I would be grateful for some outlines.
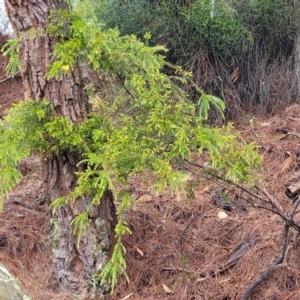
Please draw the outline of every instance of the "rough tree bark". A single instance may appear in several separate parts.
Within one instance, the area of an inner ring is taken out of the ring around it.
[[[80,122],[86,119],[89,108],[87,98],[84,92],[80,67],[78,66],[61,80],[52,79],[48,80],[45,77],[51,57],[55,40],[45,34],[50,11],[57,9],[69,9],[64,1],[52,0],[5,0],[6,10],[14,31],[21,38],[21,70],[25,92],[25,99],[33,99],[37,101],[47,99],[53,104],[56,115],[66,117],[72,122]],[[111,193],[108,191],[101,201],[100,206],[89,215],[90,225],[85,237],[81,241],[78,248],[76,244],[76,238],[72,233],[70,222],[74,217],[86,209],[88,199],[81,199],[62,208],[53,217],[55,224],[55,248],[53,254],[54,274],[59,280],[63,287],[81,292],[86,290],[87,285],[91,283],[95,271],[100,269],[107,261],[113,241],[115,220],[115,210]],[[70,192],[76,186],[76,177],[74,173],[77,169],[77,164],[80,159],[80,153],[67,152],[52,155],[43,160],[43,169],[45,186],[49,193],[51,201]],[[28,30],[36,29],[39,34],[28,34]],[[103,287],[99,291],[104,294],[108,291]]]

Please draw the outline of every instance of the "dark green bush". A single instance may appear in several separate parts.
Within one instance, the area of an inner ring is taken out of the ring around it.
[[[239,62],[244,55],[253,44],[253,37],[252,33],[243,22],[242,18],[238,14],[234,7],[230,5],[225,1],[221,0],[215,0],[214,5],[213,6],[211,0],[199,0],[192,3],[191,5],[181,8],[184,22],[193,27],[195,33],[188,43],[187,46],[191,53],[197,48],[207,49],[210,54],[220,57],[228,65],[234,65]]]
[[[118,28],[122,35],[134,34],[141,38],[147,30],[148,31],[157,38],[164,30],[164,22],[161,22],[161,18],[162,12],[159,5],[153,1],[143,0],[121,1],[123,0],[104,0],[99,2],[98,0],[94,1],[96,15],[98,16],[99,22],[104,24],[106,28]]]
[[[122,34],[136,34],[140,39],[149,30],[153,36],[149,42],[153,44],[164,44],[169,50],[167,58],[171,63],[176,63],[193,72],[195,82],[205,90],[224,99],[233,116],[237,115],[235,108],[246,104],[247,109],[261,105],[263,109],[259,108],[260,112],[270,111],[279,103],[283,104],[291,102],[295,92],[294,87],[293,74],[290,70],[290,66],[293,59],[294,44],[299,16],[299,9],[293,0],[126,0],[104,0],[99,3],[95,2],[99,21],[107,27],[118,27]],[[279,78],[284,78],[285,85],[279,89],[279,85],[284,81]],[[236,70],[236,76],[233,81],[231,76]],[[193,95],[194,91],[188,91]]]
[[[292,48],[296,27],[295,8],[292,0],[192,0],[188,1],[170,0],[153,1],[147,0],[133,0],[129,1],[111,0],[95,1],[95,9],[101,23],[110,28],[118,27],[122,34],[135,34],[140,38],[149,30],[152,34],[154,44],[158,42],[166,44],[178,57],[191,57],[202,48],[211,55],[215,55],[221,58],[228,65],[234,65],[243,59],[245,55],[254,44],[258,44],[271,55],[278,53],[281,48]]]
[[[265,49],[270,56],[276,56],[280,51],[289,52],[290,53],[293,43],[297,27],[296,26],[296,19],[294,1],[286,0],[253,0],[248,2],[247,10],[243,13],[245,21],[251,29],[255,37],[255,39],[261,48]]]

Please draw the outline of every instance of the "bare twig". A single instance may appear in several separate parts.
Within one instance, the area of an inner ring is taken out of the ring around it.
[[[195,172],[186,167],[190,171],[198,176],[200,176],[209,180],[214,181],[213,178],[215,178],[225,183],[228,183],[232,185],[245,192],[251,196],[265,203],[270,203],[273,208],[271,209],[267,207],[259,205],[260,204],[253,203],[247,199],[244,198],[247,202],[252,203],[253,207],[265,209],[270,211],[278,215],[287,223],[296,230],[300,232],[300,225],[296,224],[294,220],[289,215],[288,217],[279,202],[264,189],[258,186],[254,186],[259,190],[264,193],[267,198],[267,200],[259,195],[251,191],[245,187],[238,184],[234,182],[229,179],[224,178],[212,172],[200,164],[186,160],[185,162],[193,166],[203,169],[208,175],[212,177],[212,178],[206,176]],[[229,191],[231,190],[225,187]]]
[[[286,251],[287,245],[287,239],[290,226],[291,225],[285,224],[281,243],[279,251],[279,255],[278,257],[269,268],[266,269],[245,291],[241,298],[241,300],[247,300],[250,296],[254,289],[265,279],[266,279],[269,274],[273,271],[277,269],[282,268],[287,266],[287,262],[283,262],[285,259],[288,251]]]
[[[273,271],[274,271],[280,268],[286,267],[289,265],[286,263],[283,263],[279,264],[274,264],[272,265],[260,275],[260,277],[250,285],[243,295],[242,294],[241,300],[247,300],[251,294],[254,289]]]
[[[292,246],[292,244],[287,245],[288,241],[288,234],[290,226],[292,226],[292,223],[288,221],[293,221],[293,218],[295,213],[297,209],[300,204],[300,197],[298,197],[298,199],[294,202],[293,206],[288,214],[285,224],[284,230],[283,232],[282,239],[279,251],[279,255],[278,257],[269,268],[268,268],[249,286],[242,296],[241,300],[247,300],[251,294],[254,289],[273,271],[279,268],[282,268],[287,266],[286,260],[288,253]],[[295,236],[292,242],[293,244],[295,241]]]
[[[258,135],[255,131],[253,125],[253,117],[252,117],[249,122],[250,126],[251,129],[254,135],[258,138],[260,138]]]
[[[285,212],[283,208],[279,202],[274,197],[268,193],[268,191],[263,187],[261,187],[257,185],[255,187],[263,193],[268,199],[272,205],[273,206],[280,212],[284,215],[285,215]]]
[[[237,193],[226,186],[225,186],[219,182],[229,183],[233,186],[234,186],[253,197],[263,202],[269,203],[265,199],[254,193],[244,187],[237,184],[229,180],[227,180],[219,176],[214,175],[216,174],[210,174],[208,171],[208,176],[201,174],[190,169],[186,166],[184,166],[184,168],[195,175],[211,181],[215,183],[222,188],[232,193],[237,195]],[[239,197],[249,203],[250,203],[251,207],[264,209],[272,212],[281,216],[279,211],[266,207],[253,202],[246,198],[240,195],[238,195]],[[189,162],[190,164],[198,167],[206,171],[205,167],[198,164],[197,163]]]
[[[252,192],[248,189],[228,179],[226,179],[214,173],[207,168],[202,165],[195,162],[190,162],[192,161],[185,160],[185,162],[193,166],[203,169],[208,175],[213,177],[217,179],[230,184],[236,187],[254,197],[260,200],[265,201],[263,198],[256,194]],[[198,175],[199,176],[200,174],[193,172],[193,173]],[[206,178],[211,180],[211,178],[207,178],[206,176]],[[205,177],[204,175],[203,177]]]
[[[295,132],[291,131],[287,131],[285,136],[279,139],[282,140],[288,137],[289,136],[294,136],[298,138],[299,139],[300,139],[300,135]]]
[[[5,82],[10,79],[15,78],[13,77],[18,76],[22,73],[19,72],[15,74],[7,77],[3,79],[0,80],[0,84]]]
[[[285,223],[284,231],[282,237],[278,258],[248,287],[242,296],[241,300],[247,300],[250,296],[254,289],[264,281],[268,276],[272,272],[277,269],[282,268],[287,266],[286,260],[289,251],[292,247],[294,243],[295,237],[288,245],[288,236],[289,228],[292,227],[298,232],[300,232],[300,226],[296,224],[293,218],[295,213],[297,209],[300,204],[300,195],[294,203],[290,211],[287,214],[277,199],[272,196],[264,187],[255,186],[259,192],[263,193],[266,199],[242,186],[220,176],[208,170],[208,174],[211,178],[206,177],[207,179],[212,180],[215,178],[219,181],[226,183],[229,183],[257,199],[265,203],[267,202],[270,203],[273,209],[268,209],[278,215],[282,218]],[[195,166],[204,170],[208,169],[203,166],[194,162],[185,161],[189,164]],[[255,203],[251,203],[254,207],[267,209],[267,207],[262,207]],[[191,171],[198,176],[204,176],[198,173]],[[191,222],[187,227],[189,229]],[[251,202],[247,198],[246,201]],[[193,217],[191,223],[194,219]],[[229,190],[228,188],[225,189]]]
[[[133,293],[131,293],[129,294],[120,300],[125,300],[131,298],[129,297],[133,296]]]
[[[181,233],[180,237],[178,238],[177,243],[180,244],[181,256],[183,252],[183,238],[186,234],[186,233],[195,219],[196,217],[196,215],[194,215],[191,220],[186,227]]]
[[[300,196],[298,196],[298,198],[294,203],[291,211],[288,216],[289,216],[290,219],[293,218],[294,215],[297,209],[300,204]]]
[[[120,81],[123,86],[123,87],[128,94],[134,99],[136,99],[136,98],[131,91],[127,88],[123,79],[122,78],[122,77],[120,73],[116,71],[117,77],[118,77]],[[108,64],[109,64],[109,62],[107,58],[104,58]]]

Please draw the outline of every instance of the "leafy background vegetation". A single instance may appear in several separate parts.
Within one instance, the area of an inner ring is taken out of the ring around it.
[[[107,0],[96,4],[98,20],[108,28],[118,28],[122,34],[136,34],[141,38],[145,32],[150,30],[152,34],[152,42],[166,45],[169,50],[167,57],[169,61],[178,63],[186,69],[192,71],[195,82],[205,90],[224,99],[228,107],[227,116],[234,117],[243,107],[261,114],[274,111],[281,105],[289,103],[295,98],[295,82],[287,70],[291,65],[296,32],[298,27],[297,18],[299,8],[295,5],[293,1],[269,0],[260,1],[256,0],[221,0],[159,1],[137,0],[127,1]],[[288,90],[278,82],[284,78],[290,83]],[[190,94],[198,96],[193,89],[186,87]]]

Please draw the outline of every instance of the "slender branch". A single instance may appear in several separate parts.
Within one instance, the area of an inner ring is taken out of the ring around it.
[[[251,204],[251,207],[265,209],[270,211],[281,216],[280,212],[276,210],[263,206],[257,204],[242,196],[237,194],[236,192],[225,186],[218,181],[214,180],[213,176],[214,177],[215,177],[222,182],[230,183],[236,187],[242,190],[248,194],[264,202],[266,202],[266,200],[258,195],[253,193],[247,189],[235,183],[222,178],[223,177],[218,177],[218,178],[214,175],[209,175],[213,177],[209,177],[203,174],[197,173],[185,166],[183,166],[184,168],[195,175],[211,181],[217,184],[218,185],[222,188],[236,195],[237,195],[244,200]],[[205,167],[201,166],[201,168],[205,169]]]
[[[282,140],[288,137],[289,136],[294,136],[298,138],[299,139],[300,139],[300,135],[299,135],[296,133],[292,131],[286,131],[285,134],[287,134],[283,137],[279,139]]]
[[[177,267],[164,267],[160,270],[167,271],[177,271],[189,273],[192,273],[193,271],[183,268]]]
[[[124,81],[121,76],[121,75],[118,71],[114,70],[122,85],[126,92],[134,99],[136,99],[136,98],[132,93],[126,86]],[[110,64],[109,60],[106,57],[104,58],[108,64]]]
[[[263,272],[247,289],[242,296],[241,300],[247,300],[255,288],[273,271],[279,268],[285,267],[288,265],[285,261],[287,257],[289,251],[292,246],[291,243],[288,247],[287,244],[289,228],[293,225],[291,223],[286,221],[286,222],[279,251],[279,255],[272,265]],[[298,195],[298,198],[294,203],[288,215],[288,219],[293,221],[293,218],[295,213],[297,209],[300,204],[300,198]]]
[[[265,280],[272,271],[288,266],[286,260],[288,253],[292,246],[290,243],[288,246],[288,236],[289,228],[292,227],[298,232],[300,232],[300,226],[296,224],[293,218],[296,211],[300,204],[300,195],[294,203],[289,213],[286,213],[281,205],[276,198],[275,198],[264,188],[256,185],[257,190],[263,193],[266,198],[273,208],[269,210],[277,214],[284,220],[285,224],[280,245],[278,258],[250,285],[243,294],[241,300],[247,300],[250,296],[254,289],[264,280]],[[184,161],[191,165],[195,166],[204,170],[212,177],[217,179],[223,182],[229,183],[257,199],[261,201],[266,202],[264,198],[252,192],[248,189],[228,179],[226,179],[210,171],[206,168],[200,164],[186,160]],[[187,169],[198,176],[201,176],[210,180],[214,180],[201,174],[197,173],[185,166],[183,166]],[[187,227],[188,229],[195,217],[194,216]],[[252,203],[253,207],[259,207],[259,205]],[[269,209],[266,207],[262,207],[260,208]],[[246,201],[251,202],[247,198]],[[230,191],[227,187],[226,189]]]
[[[124,81],[121,76],[117,71],[116,73],[119,79],[123,86],[123,87],[130,96],[134,99],[136,99],[136,98],[132,93],[126,86]]]
[[[286,215],[285,211],[280,209],[281,206],[275,198],[273,197],[265,190],[265,195],[269,201],[268,202],[272,204],[273,209],[270,209],[266,207],[253,203],[251,204],[256,208],[261,208],[266,209],[278,215],[287,223],[292,227],[298,231],[300,232],[300,225],[296,224],[292,217]],[[206,168],[200,164],[193,162],[191,162],[185,159],[184,161],[191,165],[195,166],[202,169],[208,173],[208,175],[213,177],[223,182],[229,183],[230,184],[247,193],[248,194],[261,201],[266,202],[266,200],[262,197],[252,192],[248,189],[234,182],[229,179],[226,179],[210,171]],[[187,169],[198,176],[202,176],[202,177],[213,181],[213,179],[205,176],[201,174],[194,172],[186,167]],[[263,189],[258,186],[254,186],[258,189],[263,192]],[[244,198],[247,202],[252,203],[249,200]],[[225,187],[226,189],[230,191],[231,190]],[[219,183],[216,184],[220,185]]]
[[[179,164],[180,166],[185,168],[188,171],[194,174],[195,175],[211,181],[213,182],[222,188],[236,195],[237,195],[244,200],[251,204],[251,207],[265,209],[272,212],[277,215],[281,216],[279,212],[278,211],[268,207],[259,205],[240,195],[239,195],[234,191],[220,183],[220,181],[229,183],[228,181],[224,180],[221,177],[217,178],[221,181],[213,180],[215,179],[211,178],[216,176],[210,175],[213,177],[209,177],[199,173],[195,172],[187,167],[183,165]],[[258,195],[253,193],[247,189],[243,188],[245,189],[243,191],[260,200],[266,202],[264,198],[259,197]],[[236,185],[234,183],[231,185],[235,185],[238,188],[242,189],[243,187]],[[203,167],[202,167],[203,169],[205,168]]]
[[[265,201],[264,198],[263,198],[247,189],[244,187],[234,182],[229,179],[226,179],[210,171],[206,168],[200,164],[193,162],[187,161],[189,160],[183,160],[186,162],[191,165],[195,166],[204,170],[211,176],[216,178],[222,181],[230,184],[235,186],[241,190],[258,199],[262,201]]]
[[[286,263],[280,263],[282,264],[273,265],[269,267],[266,271],[261,274],[259,278],[250,285],[243,295],[242,294],[241,300],[245,300],[249,299],[250,296],[253,290],[273,271],[274,271],[280,268],[286,267],[289,265]]]
[[[254,135],[258,138],[260,138],[256,132],[255,131],[253,125],[253,116],[249,121],[250,127]]]
[[[284,210],[280,203],[271,195],[268,192],[264,187],[261,187],[257,185],[254,186],[263,193],[268,199],[273,206],[279,211],[283,213],[284,213]]]
[[[218,181],[217,181],[210,177],[206,176],[202,174],[197,173],[190,169],[186,167],[187,170],[196,175],[203,178],[211,181],[215,183],[223,189],[228,191],[229,192],[238,196],[250,204],[249,207],[258,208],[264,209],[279,215],[280,216],[281,216],[279,212],[278,211],[271,208],[266,207],[253,202],[246,198],[241,195],[237,194],[236,192],[225,186]],[[234,206],[236,205],[231,205]]]
[[[0,84],[5,82],[10,79],[14,78],[15,76],[19,76],[20,74],[20,72],[15,73],[17,74],[11,75],[5,78],[0,80]]]
[[[283,262],[287,254],[286,248],[287,244],[287,239],[290,226],[287,224],[285,224],[283,234],[279,251],[279,255],[277,259],[273,262],[273,264],[269,267],[251,284],[242,295],[241,300],[247,300],[250,296],[253,291],[263,280],[267,278],[267,277],[271,272],[280,268],[286,267],[288,264],[285,262]]]
[[[130,298],[132,295],[133,297],[133,293],[130,293],[130,294],[121,299],[122,300],[126,300]]]
[[[288,214],[285,211],[277,199],[272,196],[265,188],[255,185],[258,191],[262,192],[269,202],[273,208],[272,211],[280,216],[284,220],[285,224],[280,245],[278,258],[250,285],[242,295],[241,300],[247,300],[250,296],[254,289],[264,280],[265,280],[272,271],[288,266],[286,260],[289,251],[292,246],[288,244],[288,236],[289,228],[292,227],[298,231],[296,232],[300,232],[300,226],[296,224],[293,218],[296,211],[300,204],[300,195],[294,203]],[[204,170],[212,177],[217,179],[223,182],[229,183],[257,199],[261,201],[266,202],[264,198],[252,192],[248,189],[228,179],[226,179],[210,171],[206,168],[200,164],[186,160],[184,161],[191,165],[195,166]],[[202,174],[196,173],[191,170],[190,171],[198,176],[204,176]],[[253,203],[254,208],[259,206],[257,204]],[[190,224],[186,227],[189,228]],[[251,203],[247,198],[247,201]],[[206,178],[211,180],[211,178]],[[261,207],[266,209],[266,207]],[[193,218],[191,222],[195,219]]]

